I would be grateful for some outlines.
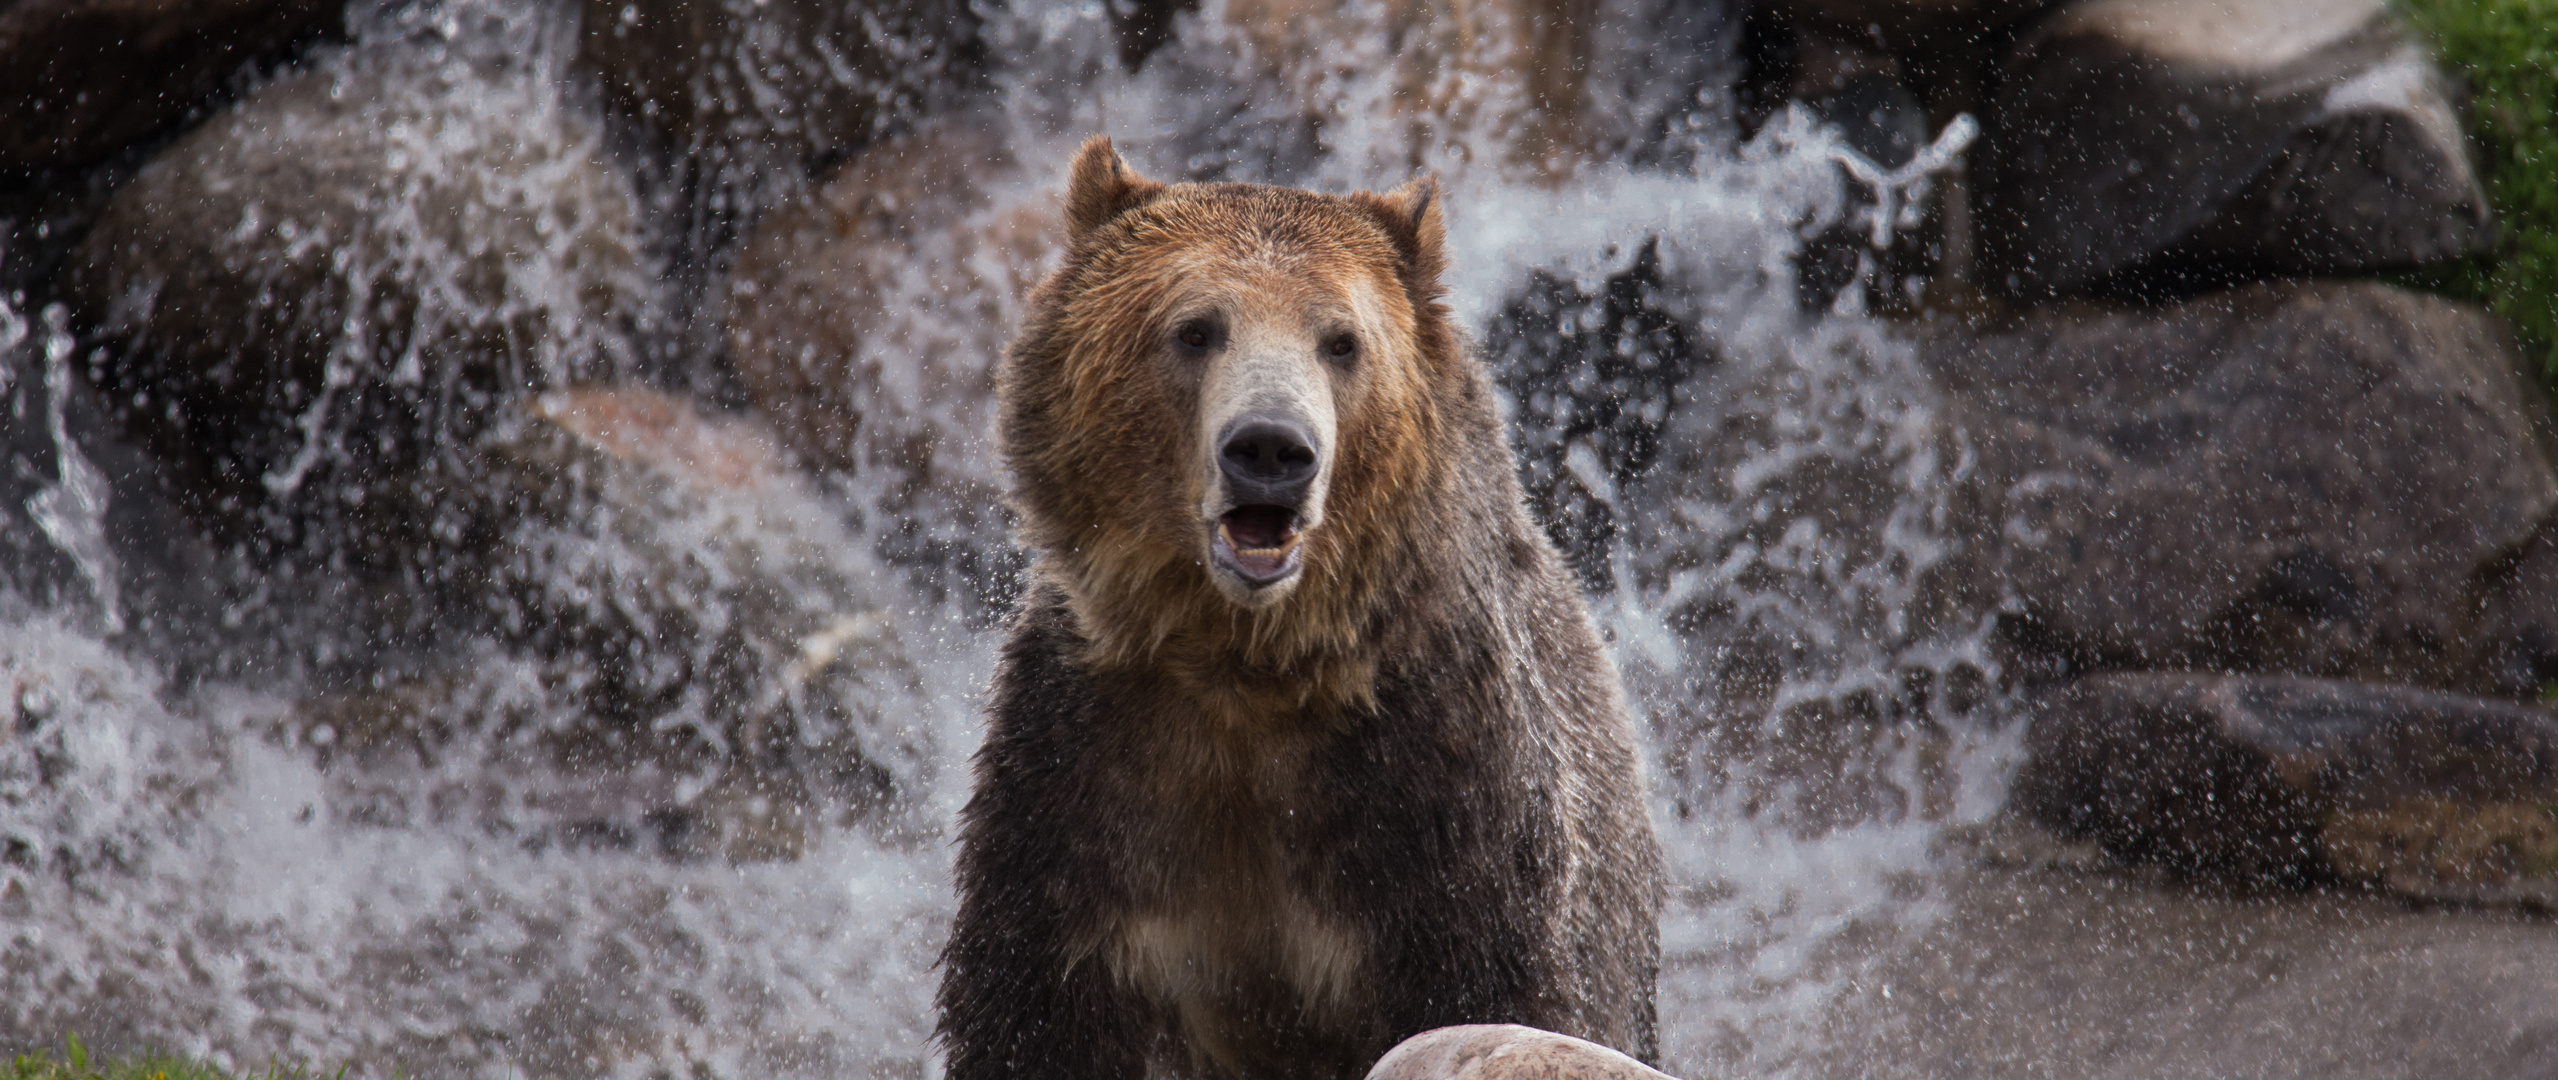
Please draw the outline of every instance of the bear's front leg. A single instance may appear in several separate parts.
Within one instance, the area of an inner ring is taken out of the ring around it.
[[[1096,955],[1069,960],[1063,904],[1068,887],[1019,865],[986,874],[986,847],[972,847],[962,858],[960,910],[943,955],[944,975],[937,1001],[942,1016],[938,1036],[945,1048],[950,1080],[1109,1080],[1144,1076],[1145,1019],[1142,1009]]]

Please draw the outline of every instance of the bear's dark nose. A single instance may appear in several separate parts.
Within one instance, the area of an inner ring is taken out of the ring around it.
[[[1220,465],[1227,479],[1231,500],[1237,505],[1275,505],[1295,508],[1317,472],[1318,453],[1304,427],[1293,422],[1274,418],[1246,416],[1228,425],[1220,454]]]

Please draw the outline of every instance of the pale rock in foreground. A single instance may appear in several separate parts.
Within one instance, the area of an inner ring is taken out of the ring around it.
[[[1667,1080],[1667,1075],[1615,1050],[1584,1040],[1521,1025],[1457,1025],[1428,1031],[1404,1041],[1378,1061],[1368,1074],[1368,1080],[1654,1080]]]

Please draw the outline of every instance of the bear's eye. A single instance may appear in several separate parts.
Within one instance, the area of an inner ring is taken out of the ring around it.
[[[1357,355],[1358,343],[1355,336],[1345,333],[1336,336],[1325,342],[1322,348],[1323,356],[1337,363],[1347,363]]]
[[[1205,350],[1215,346],[1221,337],[1220,328],[1209,320],[1195,320],[1179,325],[1174,335],[1176,341],[1185,348],[1192,350]]]

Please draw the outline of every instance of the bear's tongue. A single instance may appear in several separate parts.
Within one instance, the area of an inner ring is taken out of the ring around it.
[[[1236,560],[1247,571],[1256,574],[1274,573],[1285,564],[1293,539],[1294,512],[1281,507],[1256,505],[1239,507],[1220,517],[1220,526]]]

